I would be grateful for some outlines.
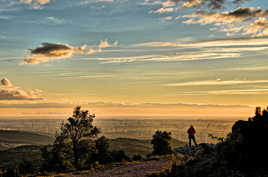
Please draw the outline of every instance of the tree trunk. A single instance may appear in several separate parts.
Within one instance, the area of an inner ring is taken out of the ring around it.
[[[73,142],[73,146],[74,160],[74,165],[77,170],[78,168],[78,155],[77,148],[77,144],[74,140]]]

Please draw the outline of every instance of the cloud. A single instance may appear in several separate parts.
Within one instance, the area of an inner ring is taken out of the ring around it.
[[[50,0],[19,0],[20,2],[24,4],[28,4],[32,9],[42,9],[44,5],[48,4],[52,1]]]
[[[240,35],[255,37],[268,36],[268,29],[267,31],[268,24],[268,10],[257,8],[250,8],[240,7],[229,12],[221,12],[222,9],[226,9],[225,5],[233,5],[234,3],[236,7],[249,0],[166,0],[161,2],[161,7],[151,11],[151,13],[159,14],[170,13],[175,13],[184,9],[193,8],[196,12],[185,15],[181,17],[177,17],[177,19],[186,18],[183,22],[187,24],[202,24],[200,25],[208,24],[212,24],[216,26],[211,30],[217,30],[225,33],[229,36]],[[207,9],[207,11],[202,11],[203,9]]]
[[[236,4],[234,5],[239,5],[244,2],[249,1],[247,0],[165,0],[165,1],[161,3],[163,8],[164,7],[177,6],[178,6],[177,10],[192,8],[207,8],[215,10],[218,9],[222,9],[226,6],[224,5]]]
[[[151,103],[135,103],[117,102],[92,102],[87,104],[92,107],[140,107],[144,108],[157,107],[224,107],[229,108],[233,107],[248,108],[252,106],[250,105],[244,105],[226,104],[215,104],[197,103],[155,103],[157,102]]]
[[[52,16],[48,16],[47,18],[46,16],[46,20],[49,24],[50,23],[58,25],[66,23],[65,22],[65,20],[63,19]]]
[[[168,1],[164,1],[162,4],[163,7],[172,7],[176,6],[176,2],[175,2],[171,0],[166,0]]]
[[[267,17],[268,15],[268,11],[257,8],[239,8],[235,10],[234,11],[221,13],[213,12],[197,12],[183,16],[183,17],[188,18],[190,19],[186,21],[183,22],[185,23],[192,24],[196,23],[203,24],[215,23],[228,24],[236,22],[243,22],[251,20],[257,17]]]
[[[149,107],[176,107],[180,106],[189,107],[250,107],[252,106],[246,105],[235,105],[229,104],[231,105],[225,104],[214,104],[196,103],[134,103],[116,102],[91,102],[93,103],[88,103],[89,106],[100,107],[144,107],[142,108]]]
[[[217,30],[222,31],[227,33],[227,35],[235,35],[241,33],[244,35],[250,36],[254,37],[265,36],[268,34],[267,28],[268,26],[268,22],[266,18],[268,18],[268,10],[265,10],[257,8],[238,8],[233,11],[229,12],[220,13],[216,12],[197,12],[183,16],[183,18],[187,18],[183,22],[187,24],[200,24],[202,25],[207,24],[211,24],[215,25],[216,29]]]
[[[110,3],[115,1],[113,0],[97,0],[97,2],[105,2]]]
[[[208,91],[208,94],[217,95],[259,95],[266,94],[268,93],[268,89],[239,89],[235,90],[220,90],[212,91]]]
[[[12,87],[12,84],[8,79],[4,78],[1,80],[1,84],[6,87]]]
[[[107,41],[101,41],[98,46],[99,50],[103,50],[102,49],[116,46],[119,44],[118,41],[115,41],[115,42],[111,44]]]
[[[251,36],[261,37],[262,36],[268,36],[268,20],[265,18],[260,18],[258,19],[253,23],[243,29],[239,30],[244,32],[243,33],[243,34]]]
[[[83,45],[78,47],[74,47],[70,45],[66,44],[52,43],[44,43],[39,47],[29,50],[31,51],[31,55],[26,58],[21,64],[38,64],[50,61],[51,60],[57,60],[69,58],[73,56],[73,54],[82,54],[91,55],[98,52],[102,52],[102,49],[114,46],[118,44],[117,42],[110,44],[106,41],[101,41],[99,45],[97,50],[93,49],[86,45]]]
[[[268,70],[268,66],[254,66],[250,67],[238,67],[234,68],[224,69],[226,71],[263,71]]]
[[[266,95],[268,93],[268,89],[266,88],[258,89],[259,88],[255,89],[236,89],[218,90],[200,91],[195,91],[181,92],[180,95],[185,95],[189,96],[189,95],[193,96],[200,95],[232,95]]]
[[[152,13],[159,14],[161,14],[175,12],[176,9],[171,7],[163,7],[156,10],[150,12]]]
[[[200,51],[196,52],[182,53],[171,55],[154,55],[134,56],[129,57],[103,58],[99,58],[100,61],[103,61],[103,63],[122,63],[141,62],[151,62],[155,61],[160,62],[189,61],[209,60],[221,59],[228,58],[228,59],[241,57],[240,56],[240,54],[236,52],[231,52],[227,53],[225,52],[205,51]]]
[[[197,81],[183,82],[167,84],[167,86],[173,86],[177,87],[186,86],[214,86],[231,85],[249,84],[261,84],[268,83],[268,80],[207,80],[203,81]]]
[[[126,57],[108,58],[98,59],[107,63],[126,62],[141,62],[160,61],[164,62],[175,61],[198,61],[205,60],[228,59],[234,59],[238,58],[242,56],[246,56],[248,57],[252,55],[256,55],[256,51],[266,51],[268,48],[268,38],[240,38],[242,39],[220,40],[203,41],[195,42],[150,42],[146,43],[136,44],[131,47],[152,50],[162,49],[164,48],[175,51],[181,51],[174,54],[166,55],[150,55],[138,56]]]
[[[177,47],[196,48],[207,48],[212,47],[210,48],[217,47],[228,47],[230,50],[231,48],[230,47],[249,47],[253,46],[258,47],[268,47],[268,39],[266,38],[243,38],[245,39],[240,39],[222,40],[218,40],[204,41],[188,43],[184,43],[168,42],[153,42],[137,44],[134,46],[139,47]]]
[[[1,103],[0,101],[0,108],[13,108],[20,109],[31,108],[29,109],[34,108],[34,109],[43,108],[69,108],[74,107],[74,105],[65,103],[48,102],[47,103],[33,102],[35,103],[30,102],[29,104],[29,102],[19,103],[5,103],[7,102]]]
[[[173,17],[171,16],[167,16],[163,18],[164,20],[169,21],[173,19]]]
[[[144,108],[142,109],[151,108],[181,108],[179,107],[186,108],[184,107],[191,108],[197,108],[195,107],[202,108],[234,108],[232,107],[241,108],[250,108],[255,106],[240,104],[219,104],[197,103],[168,103],[148,102],[142,103],[120,102],[88,102],[90,103],[85,103],[79,104],[85,107],[91,106],[89,107],[92,108]],[[37,102],[31,103],[33,102],[22,102],[22,104],[20,100],[20,102],[14,102],[16,103],[10,102],[8,103],[4,102],[0,102],[0,109],[2,108],[6,108],[27,109],[33,109],[52,108],[71,108],[75,106],[75,104],[67,103],[48,102],[44,103]]]
[[[1,80],[2,87],[1,85],[0,88],[0,100],[38,100],[42,99],[41,96],[41,91],[36,89],[37,90],[27,91],[26,91],[22,89],[19,87],[14,86],[8,79],[5,78]]]
[[[78,48],[76,48],[69,45],[63,44],[45,43],[43,43],[42,46],[35,48],[36,49],[31,49],[31,55],[26,58],[21,64],[37,64],[49,61],[50,60],[56,60],[68,58],[72,56],[74,52],[81,52],[83,51]]]

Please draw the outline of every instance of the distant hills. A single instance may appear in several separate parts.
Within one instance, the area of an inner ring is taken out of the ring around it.
[[[0,130],[0,150],[4,150],[22,145],[44,145],[52,143],[54,139],[52,136],[45,135],[33,132],[20,131],[12,130]]]
[[[44,145],[53,143],[54,137],[47,135],[32,132],[8,130],[0,130],[0,167],[4,165],[15,163],[13,159],[17,161],[30,158],[31,160],[35,160],[40,161],[41,157],[41,153],[40,148]],[[143,140],[127,138],[117,138],[115,139],[110,139],[110,142],[109,142],[111,150],[121,150],[125,151],[127,155],[131,157],[138,154],[144,156],[152,152],[152,146],[150,142],[152,140]],[[171,145],[173,148],[183,146],[187,143],[174,139],[171,140]]]

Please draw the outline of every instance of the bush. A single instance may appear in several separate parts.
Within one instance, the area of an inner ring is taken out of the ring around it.
[[[135,154],[132,158],[133,161],[141,161],[142,160],[142,156],[140,155]]]
[[[151,142],[152,145],[153,143],[153,150],[152,154],[159,155],[169,154],[173,152],[172,151],[170,144],[171,136],[171,132],[169,132],[163,131],[165,132],[160,131],[156,131]]]
[[[22,174],[33,174],[39,170],[34,166],[32,161],[27,160],[23,160],[23,161],[19,163],[18,168],[19,172]]]
[[[119,151],[113,150],[115,151],[111,151],[111,154],[112,162],[121,162],[125,160],[126,161],[130,161],[130,159],[126,154],[124,151],[120,150]]]
[[[21,177],[21,175],[18,168],[16,167],[12,168],[8,168],[7,170],[4,170],[3,177]]]

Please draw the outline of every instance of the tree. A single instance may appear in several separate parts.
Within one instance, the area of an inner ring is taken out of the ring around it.
[[[95,117],[95,114],[91,115],[87,110],[81,110],[81,106],[76,106],[78,107],[75,107],[73,112],[73,116],[69,118],[68,119],[66,123],[62,124],[59,134],[56,137],[56,139],[54,143],[54,147],[56,145],[62,146],[67,144],[70,143],[70,145],[71,149],[75,168],[78,169],[79,167],[80,154],[79,153],[79,144],[85,139],[92,139],[96,137],[100,132],[98,128],[94,126],[93,125],[93,121]]]
[[[162,155],[166,154],[170,154],[172,152],[170,144],[171,136],[171,132],[169,132],[163,131],[165,132],[160,131],[156,131],[151,142],[152,145],[153,143],[153,154]]]

